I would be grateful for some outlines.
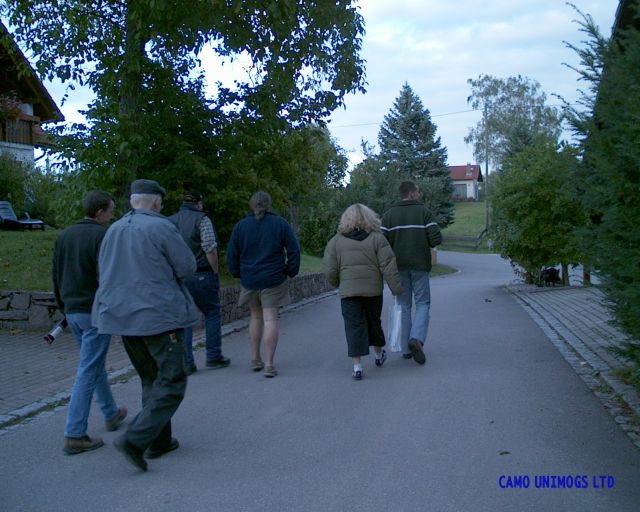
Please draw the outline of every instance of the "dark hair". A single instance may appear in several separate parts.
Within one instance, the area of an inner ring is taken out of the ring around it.
[[[95,218],[99,210],[107,210],[114,198],[109,193],[101,191],[90,191],[83,196],[83,210],[86,216],[90,218]]]
[[[202,201],[204,197],[203,193],[195,189],[189,189],[184,192],[183,199],[185,202],[196,203]]]
[[[271,198],[269,194],[263,191],[256,191],[252,196],[249,202],[250,207],[254,212],[257,219],[261,219],[270,208],[272,203]]]
[[[400,197],[403,199],[407,197],[411,193],[417,190],[417,186],[411,181],[404,181],[400,184],[399,189]]]

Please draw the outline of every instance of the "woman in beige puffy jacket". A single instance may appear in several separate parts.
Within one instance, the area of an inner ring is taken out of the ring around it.
[[[360,381],[363,375],[361,357],[369,354],[369,346],[374,346],[376,366],[381,367],[386,360],[385,339],[381,323],[383,282],[386,282],[394,295],[399,295],[402,291],[394,253],[386,239],[380,232],[381,218],[372,210],[363,204],[355,204],[348,207],[341,217],[336,235],[330,240],[325,249],[324,256],[325,273],[330,285],[339,288],[349,356],[353,359],[353,378]]]

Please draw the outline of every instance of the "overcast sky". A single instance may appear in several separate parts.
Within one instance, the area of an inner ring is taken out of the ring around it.
[[[359,0],[366,25],[363,52],[367,70],[367,93],[348,96],[345,109],[334,112],[329,128],[354,163],[361,161],[360,142],[363,138],[377,146],[377,134],[384,117],[388,113],[404,82],[408,83],[430,112],[443,146],[447,147],[449,165],[461,165],[474,161],[472,149],[464,143],[464,138],[481,117],[479,112],[456,113],[470,109],[467,101],[470,91],[467,80],[485,74],[503,78],[520,74],[538,81],[548,97],[548,104],[560,103],[550,95],[555,93],[570,101],[577,99],[577,74],[561,63],[578,64],[576,53],[564,46],[563,40],[578,44],[584,37],[574,20],[580,16],[563,0],[494,0],[487,2],[472,0]],[[618,0],[574,0],[574,4],[583,12],[591,15],[603,34],[610,36]]]

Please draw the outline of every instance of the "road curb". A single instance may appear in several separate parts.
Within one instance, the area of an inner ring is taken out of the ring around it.
[[[46,411],[58,406],[66,405],[71,395],[71,388],[41,399],[0,416],[0,435],[7,432]],[[335,295],[338,290],[332,290],[281,308],[280,314],[286,314]],[[249,325],[249,317],[245,317],[222,326],[222,338],[246,329]],[[110,385],[116,384],[136,371],[131,364],[108,373]],[[194,349],[204,348],[204,330],[194,335]]]

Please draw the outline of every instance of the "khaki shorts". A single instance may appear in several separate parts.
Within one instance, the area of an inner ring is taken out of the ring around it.
[[[280,307],[291,303],[289,292],[289,279],[286,279],[283,283],[275,287],[271,288],[252,290],[247,289],[241,286],[241,289],[238,301],[239,306],[243,306],[269,308]]]

